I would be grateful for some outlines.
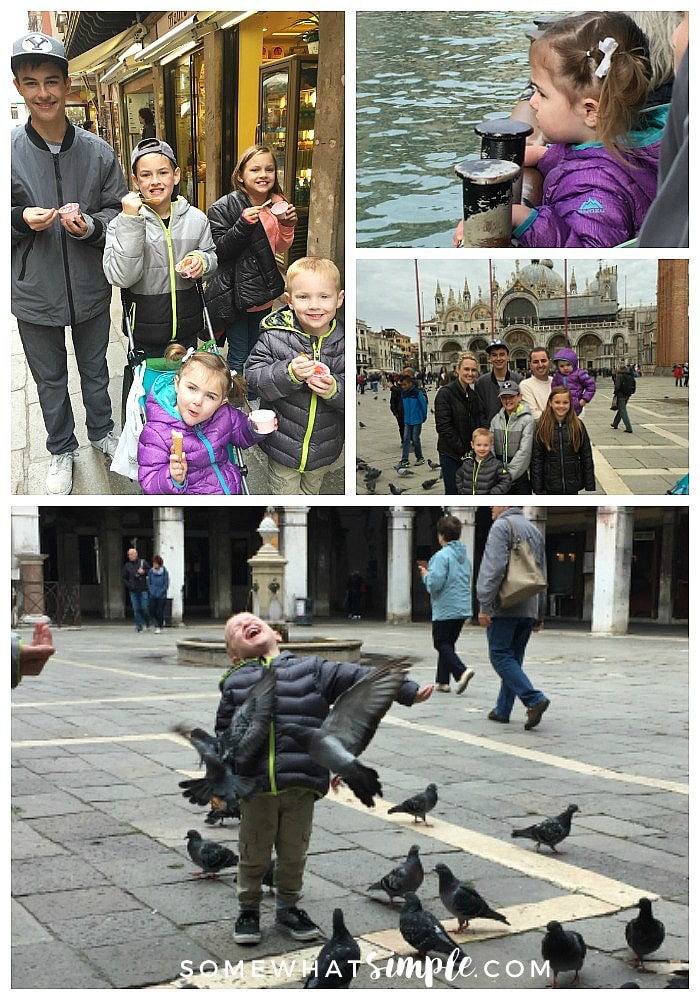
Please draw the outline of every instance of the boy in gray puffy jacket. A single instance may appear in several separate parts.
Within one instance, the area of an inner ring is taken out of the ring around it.
[[[335,264],[323,258],[305,257],[294,262],[287,271],[285,299],[289,306],[268,315],[262,322],[260,336],[245,365],[248,396],[260,396],[261,406],[274,410],[278,419],[278,432],[262,440],[259,447],[267,453],[270,492],[276,494],[319,494],[325,474],[341,454],[344,442],[344,384],[345,380],[344,327],[335,316],[343,301],[339,272]]]
[[[238,895],[240,911],[234,927],[234,940],[240,945],[254,945],[261,941],[259,913],[262,896],[262,880],[275,847],[276,924],[298,941],[313,940],[321,931],[296,904],[302,893],[307,850],[311,834],[315,801],[328,793],[330,775],[327,769],[316,763],[294,739],[280,731],[287,723],[298,723],[315,728],[321,725],[338,697],[369,671],[358,664],[330,662],[317,656],[298,656],[288,651],[280,652],[281,636],[267,623],[247,611],[232,615],[225,627],[226,648],[233,665],[220,681],[221,698],[214,725],[218,734],[227,728],[233,716],[267,668],[275,673],[275,704],[266,751],[254,760],[237,763],[237,772],[257,779],[259,791],[247,800],[240,800]],[[414,681],[404,680],[396,700],[407,706],[424,701],[432,694],[432,684],[420,689]]]

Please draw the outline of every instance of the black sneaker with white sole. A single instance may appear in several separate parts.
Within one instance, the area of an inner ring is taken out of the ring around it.
[[[287,930],[295,940],[304,941],[312,940],[320,936],[321,932],[318,926],[312,922],[305,911],[294,907],[276,911],[276,926],[283,929]]]
[[[242,910],[235,922],[233,937],[236,943],[244,945],[254,945],[260,943],[261,939],[261,935],[259,917],[259,913],[252,910]]]

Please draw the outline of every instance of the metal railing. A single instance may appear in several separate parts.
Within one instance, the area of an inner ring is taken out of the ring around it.
[[[45,582],[40,587],[35,583],[16,582],[13,586],[13,621],[18,622],[25,616],[47,615],[57,627],[81,625],[80,585],[57,582]]]

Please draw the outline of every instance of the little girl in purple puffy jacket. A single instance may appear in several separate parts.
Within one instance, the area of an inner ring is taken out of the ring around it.
[[[229,444],[247,449],[261,438],[249,416],[229,404],[228,398],[233,388],[231,374],[226,363],[218,353],[190,350],[185,354],[178,373],[164,372],[156,379],[146,400],[146,424],[140,434],[138,445],[139,482],[145,494],[165,495],[241,494],[241,471],[229,455]],[[183,356],[184,348],[174,344],[165,351],[171,361]]]
[[[524,166],[537,168],[543,177],[542,201],[540,206],[513,205],[513,240],[522,247],[614,247],[636,237],[656,192],[658,163],[662,133],[669,105],[643,110],[651,78],[647,38],[628,15],[618,12],[593,12],[566,17],[548,26],[532,43],[530,51],[531,80],[535,91],[529,102],[536,113],[537,124],[550,145],[528,145]]]
[[[568,348],[558,350],[553,359],[557,369],[551,383],[552,390],[560,386],[567,388],[571,395],[575,414],[580,417],[585,405],[594,397],[597,387],[594,379],[588,372],[578,366],[578,358],[576,352]]]

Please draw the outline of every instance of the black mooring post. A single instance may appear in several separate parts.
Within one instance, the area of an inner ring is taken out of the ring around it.
[[[525,122],[507,118],[501,118],[483,121],[475,127],[475,133],[481,137],[481,158],[503,160],[515,163],[521,168],[523,167],[527,138],[534,131],[533,126]],[[513,203],[520,203],[522,193],[522,168],[520,173],[513,186]]]
[[[506,247],[511,245],[512,231],[512,192],[513,182],[520,172],[518,165],[508,161],[489,159],[482,160],[471,158],[455,166],[455,173],[461,178],[463,187],[463,247]]]

